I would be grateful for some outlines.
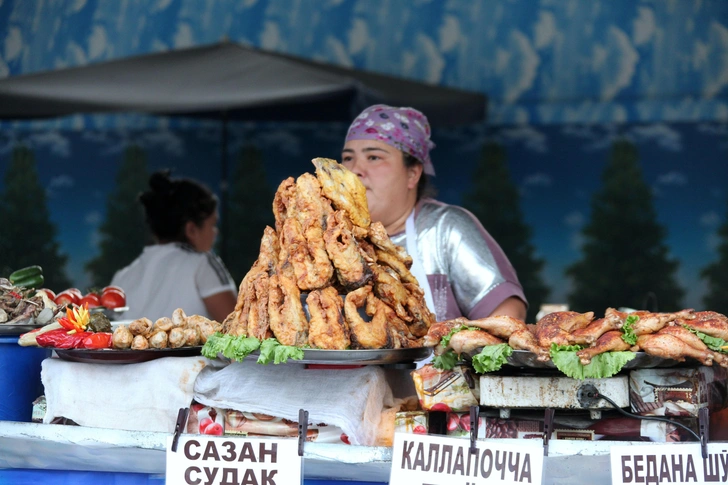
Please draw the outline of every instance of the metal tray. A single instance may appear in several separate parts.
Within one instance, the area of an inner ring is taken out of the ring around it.
[[[665,359],[647,354],[644,351],[635,352],[636,357],[625,364],[624,369],[645,368],[666,367],[670,367],[678,365],[689,367],[692,363],[699,364],[697,361],[692,361],[681,362],[670,359]],[[556,367],[551,360],[545,362],[537,360],[536,354],[525,350],[514,350],[507,360],[508,365],[516,367],[555,369]]]
[[[41,328],[48,324],[24,323],[18,324],[0,324],[0,336],[20,336],[20,335],[33,330]]]
[[[395,349],[349,350],[336,350],[304,349],[304,358],[301,360],[289,360],[288,363],[297,364],[313,364],[338,365],[371,365],[386,364],[409,363],[425,359],[430,356],[433,348],[427,347],[419,348]],[[246,359],[257,359],[259,355],[259,350],[247,355]],[[223,360],[229,360],[224,357],[218,356]]]
[[[132,350],[130,349],[121,350],[117,349],[53,349],[61,360],[86,363],[113,364],[128,364],[144,362],[164,357],[179,357],[196,356],[200,355],[202,346],[193,346],[189,347],[158,349]]]

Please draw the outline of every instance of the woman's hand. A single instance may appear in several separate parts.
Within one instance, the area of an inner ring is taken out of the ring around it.
[[[210,318],[218,322],[222,323],[225,319],[234,309],[236,302],[236,295],[231,291],[223,291],[203,299],[206,308]]]

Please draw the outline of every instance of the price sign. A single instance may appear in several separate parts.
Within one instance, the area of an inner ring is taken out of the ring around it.
[[[469,440],[426,435],[395,433],[390,485],[441,485],[530,484],[538,484],[542,483],[543,463],[543,447],[541,440],[516,440],[476,441],[476,451],[471,452]]]
[[[167,439],[166,468],[166,485],[230,485],[234,484],[259,485],[301,485],[302,458],[298,455],[297,440],[286,440],[219,437],[197,435],[183,436],[179,438],[176,452],[171,451],[173,436]]]
[[[665,483],[676,484],[687,484],[719,482],[724,484],[728,478],[728,443],[716,443],[708,444],[707,459],[702,457],[700,445],[696,444],[687,444],[676,443],[667,445],[615,446],[611,448],[610,452],[612,484],[661,484]]]

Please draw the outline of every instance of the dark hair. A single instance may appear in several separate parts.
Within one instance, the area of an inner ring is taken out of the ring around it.
[[[185,232],[187,222],[192,221],[198,226],[202,226],[203,222],[216,211],[218,202],[217,198],[211,190],[202,184],[190,179],[170,179],[170,170],[162,170],[152,174],[149,180],[150,189],[138,197],[145,209],[147,223],[158,240],[164,242],[188,242]]]
[[[417,187],[417,196],[416,200],[418,201],[423,198],[431,197],[435,197],[437,190],[429,179],[429,176],[425,173],[423,168]],[[403,151],[403,160],[406,167],[411,167],[417,164],[422,165],[422,162],[412,155]]]

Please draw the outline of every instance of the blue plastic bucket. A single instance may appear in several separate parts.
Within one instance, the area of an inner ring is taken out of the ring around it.
[[[0,420],[28,422],[32,421],[32,404],[35,399],[44,393],[40,375],[42,361],[51,355],[51,350],[34,347],[22,347],[18,345],[18,337],[0,337]]]

